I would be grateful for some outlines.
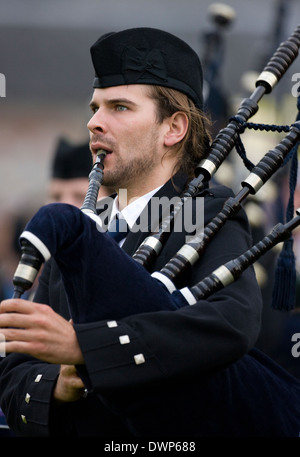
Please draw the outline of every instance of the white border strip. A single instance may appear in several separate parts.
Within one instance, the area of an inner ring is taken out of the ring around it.
[[[173,282],[167,277],[161,273],[159,272],[154,272],[151,276],[157,279],[165,285],[169,292],[170,293],[174,292],[176,289],[176,288]]]
[[[21,235],[20,238],[24,238],[26,239],[34,245],[44,258],[46,262],[48,260],[51,258],[51,254],[47,247],[46,246],[37,236],[32,233],[28,231],[24,231]]]
[[[185,288],[180,289],[181,294],[182,294],[188,303],[189,305],[193,305],[197,303],[197,301],[196,299],[188,287],[183,287]]]

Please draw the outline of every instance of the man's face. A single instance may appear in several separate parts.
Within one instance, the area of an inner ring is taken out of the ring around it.
[[[108,152],[104,160],[104,180],[103,184],[117,189],[130,187],[133,182],[138,186],[150,179],[161,166],[162,155],[165,151],[164,142],[164,133],[167,127],[157,122],[155,102],[147,94],[147,87],[140,85],[131,85],[113,87],[102,89],[95,89],[90,105],[94,114],[88,123],[88,127],[90,131],[90,146],[94,160],[99,149],[104,149]]]

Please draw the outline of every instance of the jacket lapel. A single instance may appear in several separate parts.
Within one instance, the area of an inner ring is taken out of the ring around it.
[[[181,173],[178,173],[164,185],[159,190],[152,198],[137,220],[137,222],[129,233],[123,245],[123,249],[130,255],[133,255],[145,238],[153,231],[153,227],[157,227],[161,220],[161,214],[157,221],[157,215],[151,215],[151,201],[154,197],[158,199],[162,197],[166,198],[171,199],[176,196],[180,196],[184,189],[186,185],[187,181],[187,177]],[[156,217],[157,222],[153,223],[153,217]]]

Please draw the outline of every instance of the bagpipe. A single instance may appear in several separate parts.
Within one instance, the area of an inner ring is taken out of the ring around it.
[[[69,204],[55,203],[43,206],[28,223],[20,237],[22,255],[13,279],[15,290],[14,298],[20,297],[23,292],[31,286],[43,262],[53,257],[60,269],[71,308],[71,315],[74,322],[79,323],[110,318],[116,319],[138,313],[159,310],[175,310],[181,307],[194,304],[203,297],[201,292],[205,286],[205,297],[216,291],[215,287],[208,289],[207,284],[212,282],[210,277],[189,288],[176,289],[176,282],[185,269],[195,264],[203,252],[206,245],[221,228],[229,217],[240,209],[242,201],[249,192],[253,193],[262,186],[263,182],[279,168],[287,154],[300,139],[300,122],[296,122],[286,136],[277,147],[267,153],[243,183],[242,189],[236,196],[227,200],[219,214],[212,219],[204,229],[203,236],[196,235],[178,251],[160,271],[149,274],[143,266],[119,247],[115,240],[102,230],[97,221],[94,206],[85,201],[84,211]],[[224,286],[236,279],[247,268],[257,260],[270,248],[290,237],[291,233],[300,223],[299,213],[293,220],[285,224],[278,224],[271,233],[242,256],[223,266],[212,274],[219,284]],[[118,306],[119,289],[110,285],[115,274],[121,278],[122,296],[122,304]],[[94,273],[96,259],[100,260],[103,266]],[[78,266],[84,266],[84,270]]]
[[[197,233],[175,254],[161,270],[150,274],[149,270],[162,250],[174,226],[176,217],[188,200],[198,195],[204,188],[237,143],[241,127],[257,112],[260,99],[271,91],[297,57],[300,45],[300,25],[290,37],[280,45],[256,81],[256,87],[250,97],[242,101],[237,113],[225,128],[221,130],[212,143],[207,156],[198,166],[195,175],[180,199],[151,235],[146,238],[133,256],[129,256],[99,225],[96,207],[98,191],[103,179],[105,151],[100,151],[89,177],[89,189],[81,210],[68,204],[56,203],[42,206],[28,223],[20,237],[22,255],[13,279],[14,289],[14,298],[18,298],[31,287],[43,263],[53,257],[60,270],[70,309],[70,314],[75,324],[111,319],[120,319],[134,314],[164,310],[175,311],[185,306],[191,306],[238,279],[245,270],[275,245],[290,238],[292,233],[300,224],[300,207],[296,211],[296,216],[286,223],[278,223],[269,234],[243,254],[218,268],[198,283],[190,287],[177,288],[178,280],[187,268],[191,268],[201,257],[207,245],[230,217],[239,211],[244,200],[250,194],[255,194],[282,165],[290,153],[300,142],[300,120],[294,123],[280,143],[263,157],[243,182],[240,192],[226,201],[221,211],[208,224],[201,235]],[[253,382],[260,392],[255,401],[271,396],[265,392],[273,389],[274,395],[281,396],[277,403],[272,400],[266,406],[267,414],[282,417],[281,407],[285,412],[288,405],[292,405],[286,417],[286,430],[282,430],[283,434],[298,436],[300,428],[300,382],[295,379],[254,349],[224,371],[224,377],[235,385],[235,395],[238,400],[248,404],[243,391],[245,384],[250,386],[253,394]],[[113,277],[119,274],[122,293],[122,304],[119,299],[120,289],[113,286]],[[243,379],[243,390],[235,384],[247,372],[247,380]],[[217,389],[221,378],[212,376],[212,382]]]
[[[98,192],[103,179],[103,175],[105,151],[100,150],[97,158],[89,177],[89,187],[81,210],[68,205],[55,203],[42,207],[29,222],[20,237],[22,253],[20,262],[13,279],[15,290],[14,297],[20,297],[33,283],[42,263],[52,256],[63,266],[63,250],[68,250],[71,245],[76,255],[77,243],[86,242],[88,253],[103,245],[103,251],[99,252],[99,259],[109,258],[114,246],[114,242],[105,235],[97,223],[96,205]],[[124,261],[129,263],[133,276],[137,273],[139,280],[150,277],[143,272],[150,269],[170,235],[176,218],[185,203],[200,193],[206,186],[238,141],[240,127],[258,111],[258,103],[265,93],[269,94],[299,54],[300,42],[300,25],[290,37],[280,45],[256,81],[256,87],[250,97],[242,101],[236,115],[231,120],[226,128],[222,129],[213,141],[207,156],[197,167],[195,178],[190,181],[180,200],[176,201],[170,212],[151,235],[147,237],[130,259],[123,251],[114,262],[116,266],[120,264],[119,272],[124,268]],[[299,142],[300,130],[300,120],[290,127],[287,135],[276,147],[268,152],[252,170],[250,174],[242,183],[242,189],[235,197],[227,200],[221,212],[205,227],[203,236],[195,235],[165,266],[162,270],[151,275],[150,281],[153,285],[160,281],[159,290],[166,289],[182,299],[176,288],[176,280],[188,265],[192,265],[200,258],[205,247],[229,218],[239,210],[244,199],[250,194],[255,194],[263,185],[281,166],[292,149]],[[106,244],[108,253],[104,253]],[[86,231],[85,237],[80,235]],[[131,308],[127,314],[132,313]]]

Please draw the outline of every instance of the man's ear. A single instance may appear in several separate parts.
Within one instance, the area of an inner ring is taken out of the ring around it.
[[[166,120],[167,124],[167,129],[164,138],[164,145],[168,147],[173,146],[181,141],[185,137],[188,127],[188,119],[186,114],[180,111],[174,113],[171,117]]]

